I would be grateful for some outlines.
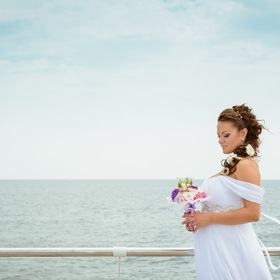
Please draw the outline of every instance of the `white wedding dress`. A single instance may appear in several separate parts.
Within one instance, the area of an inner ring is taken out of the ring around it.
[[[211,224],[202,228],[198,229],[194,236],[194,243],[196,266],[196,280],[265,280],[272,279],[269,269],[253,228],[251,222],[246,224],[234,225]],[[202,204],[202,211],[214,212],[229,211],[243,207],[243,198],[250,201],[261,204],[264,191],[262,188],[253,184],[240,181],[227,176],[218,175],[203,182],[202,187],[207,195],[210,199]]]

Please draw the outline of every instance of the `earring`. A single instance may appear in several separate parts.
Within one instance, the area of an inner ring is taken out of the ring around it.
[[[241,139],[241,144],[243,145],[245,141],[245,139]]]

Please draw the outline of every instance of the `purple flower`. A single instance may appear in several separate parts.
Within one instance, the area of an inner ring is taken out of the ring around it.
[[[177,188],[173,190],[171,196],[172,201],[174,201],[174,200],[179,192],[179,188],[178,190]]]
[[[188,208],[187,206],[185,210],[187,211],[184,211],[188,214],[190,214],[194,212],[196,208],[195,205],[195,203],[188,203]]]

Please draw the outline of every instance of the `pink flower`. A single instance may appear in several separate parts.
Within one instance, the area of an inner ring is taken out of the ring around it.
[[[194,198],[194,200],[196,200],[200,198],[206,198],[206,196],[205,192],[200,192],[196,194]]]

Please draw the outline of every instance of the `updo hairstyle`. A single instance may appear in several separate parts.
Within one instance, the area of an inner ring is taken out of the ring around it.
[[[260,139],[259,136],[265,127],[257,120],[255,115],[249,107],[244,104],[240,105],[236,105],[231,108],[226,109],[221,112],[218,118],[218,122],[225,122],[227,121],[232,123],[239,131],[246,127],[248,131],[246,137],[239,147],[238,147],[232,152],[238,156],[236,157],[245,158],[249,156],[246,151],[246,147],[249,143],[253,147],[255,154],[251,157],[257,157],[259,152]],[[240,159],[234,158],[230,164],[225,161],[227,160],[222,160],[222,166],[229,171],[227,175],[233,174],[236,170],[236,166]]]

